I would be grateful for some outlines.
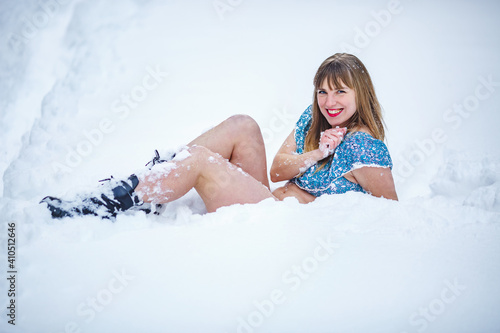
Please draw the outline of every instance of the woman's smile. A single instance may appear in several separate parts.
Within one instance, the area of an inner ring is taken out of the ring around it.
[[[336,117],[340,115],[344,109],[343,108],[340,108],[336,109],[326,109],[327,114],[331,117]]]

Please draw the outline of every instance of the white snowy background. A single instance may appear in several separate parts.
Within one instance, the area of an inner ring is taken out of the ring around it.
[[[408,332],[500,332],[500,156],[498,127],[500,123],[500,5],[498,1],[431,0],[357,1],[325,1],[201,0],[190,1],[0,0],[0,152],[1,192],[0,267],[1,332],[10,332]],[[194,191],[168,206],[162,216],[147,216],[141,213],[119,215],[115,223],[92,217],[53,220],[39,200],[46,195],[65,196],[95,188],[98,180],[111,176],[124,177],[140,169],[152,158],[154,149],[173,150],[234,113],[247,113],[258,121],[266,139],[268,164],[304,109],[311,103],[313,74],[324,59],[341,50],[355,53],[368,67],[384,110],[387,127],[387,144],[392,155],[399,203],[355,193],[322,197],[307,206],[293,200],[227,207],[209,215]],[[16,297],[8,297],[7,223],[16,223]],[[15,327],[8,323],[10,299],[16,303]]]

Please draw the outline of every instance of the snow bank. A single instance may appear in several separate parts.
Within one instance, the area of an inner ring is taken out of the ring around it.
[[[16,235],[15,280],[0,279],[2,314],[0,330],[8,332],[258,332],[492,332],[500,330],[500,288],[497,282],[500,275],[500,153],[497,147],[499,55],[497,3],[488,1],[479,6],[465,2],[362,2],[355,4],[267,2],[193,2],[123,1],[117,4],[93,0],[68,2],[52,1],[38,3],[6,2],[0,4],[2,46],[1,61],[1,164],[2,180],[0,248],[7,249],[10,228]],[[395,202],[356,193],[321,197],[308,206],[291,199],[225,207],[209,215],[195,191],[168,205],[160,217],[137,212],[120,215],[114,223],[91,217],[54,220],[38,201],[46,195],[69,196],[94,188],[99,180],[113,175],[118,178],[143,169],[157,148],[168,153],[231,114],[250,113],[262,127],[270,160],[310,100],[312,76],[322,59],[347,47],[353,48],[370,70],[385,112],[388,129],[388,145],[395,163],[394,174],[401,201]],[[12,299],[16,306],[15,326],[8,323]],[[6,250],[2,256],[4,276],[10,277]]]

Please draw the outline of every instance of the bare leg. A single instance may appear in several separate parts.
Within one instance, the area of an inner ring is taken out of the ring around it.
[[[47,197],[41,200],[46,203],[54,218],[81,215],[95,215],[105,218],[114,218],[119,211],[127,210],[140,200],[159,204],[176,200],[194,187],[200,195],[210,213],[221,207],[235,204],[256,203],[268,198],[276,198],[270,193],[264,144],[260,129],[256,122],[248,116],[239,115],[231,117],[214,128],[195,139],[189,145],[189,156],[183,159],[181,154],[169,162],[158,163],[144,172],[130,177],[126,180],[110,183],[107,195],[90,196],[78,201],[66,201],[53,197]]]
[[[196,145],[205,147],[212,152],[219,154],[233,164],[240,167],[247,173],[267,187],[269,190],[269,181],[267,175],[267,166],[264,142],[259,126],[251,117],[244,115],[237,115],[229,118],[210,130],[204,133],[187,145],[190,146]]]
[[[139,176],[139,184],[135,190],[144,202],[165,203],[175,200],[187,193],[190,189],[195,188],[205,203],[208,212],[212,212],[221,207],[235,204],[256,203],[268,198],[275,198],[267,187],[220,155],[202,146],[193,146],[188,149],[190,156],[182,160],[175,160],[155,166],[147,173]]]

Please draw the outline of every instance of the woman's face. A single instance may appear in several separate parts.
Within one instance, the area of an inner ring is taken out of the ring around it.
[[[334,127],[338,126],[341,127],[347,122],[356,111],[355,91],[342,84],[342,87],[333,87],[331,91],[327,79],[325,79],[317,91],[317,99],[319,108],[321,112],[331,126]]]

